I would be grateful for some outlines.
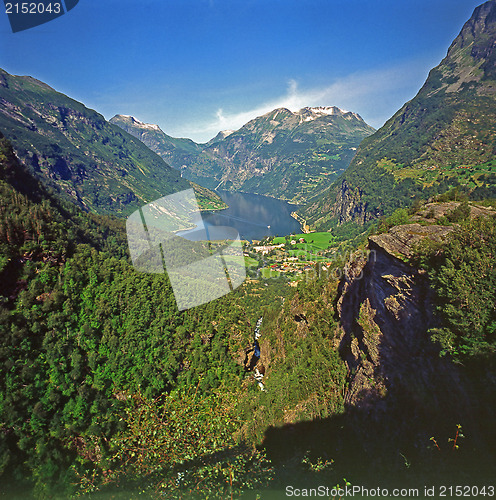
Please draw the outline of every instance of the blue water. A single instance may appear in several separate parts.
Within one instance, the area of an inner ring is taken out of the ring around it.
[[[289,214],[297,209],[297,205],[293,205],[283,201],[260,195],[220,191],[216,193],[228,204],[229,208],[224,210],[204,213],[203,217],[204,223],[208,226],[227,226],[234,227],[239,233],[242,239],[259,240],[266,236],[282,236],[288,234],[301,232],[300,224]]]

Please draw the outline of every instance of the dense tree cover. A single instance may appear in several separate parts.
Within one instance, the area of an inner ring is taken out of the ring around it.
[[[346,375],[346,368],[335,347],[337,331],[337,322],[334,316],[335,312],[332,302],[337,292],[337,284],[335,279],[329,279],[323,272],[319,279],[316,275],[311,275],[299,283],[296,293],[285,301],[282,310],[269,310],[264,317],[264,328],[265,341],[263,351],[265,362],[270,363],[270,367],[267,373],[266,392],[258,391],[254,397],[244,402],[247,431],[247,436],[252,439],[259,440],[268,425],[280,425],[285,422],[296,420],[309,420],[325,418],[343,411],[342,391],[344,387]]]
[[[283,489],[285,485],[321,481],[331,486],[351,476],[359,482],[366,476],[356,464],[365,450],[387,472],[390,461],[402,470],[390,430],[401,415],[393,414],[373,423],[373,436],[367,435],[368,413],[357,417],[343,404],[349,372],[338,353],[340,334],[336,312],[338,281],[330,274],[309,272],[294,290],[282,280],[248,280],[232,293],[199,307],[179,313],[167,275],[137,274],[128,261],[122,222],[85,214],[65,205],[36,181],[20,166],[6,141],[0,141],[0,484],[9,497],[34,495],[38,498],[89,493],[127,498],[140,495],[180,498],[196,493],[201,498],[234,498],[251,489]],[[438,292],[444,328],[448,329],[461,360],[494,351],[494,310],[486,306],[494,302],[494,221],[464,222],[458,234],[446,247],[425,250],[421,261],[432,270],[433,285]],[[253,345],[254,325],[262,315],[260,363],[265,367],[264,392],[245,368],[247,352]],[[451,215],[458,222],[466,217],[463,206]],[[406,214],[400,210],[387,224],[403,220]]]
[[[172,496],[199,487],[201,492],[216,491],[221,498],[226,492],[267,485],[272,476],[272,465],[252,446],[261,440],[268,425],[284,424],[288,410],[293,419],[323,417],[342,409],[340,391],[345,377],[338,354],[325,355],[332,342],[335,322],[324,306],[319,289],[301,283],[295,300],[316,301],[308,314],[313,326],[305,331],[297,328],[285,281],[250,281],[231,294],[213,302],[179,314],[167,276],[136,273],[128,262],[121,223],[94,217],[63,204],[34,180],[15,158],[7,141],[1,142],[1,269],[0,419],[3,438],[0,444],[0,479],[5,486],[21,481],[38,497],[110,488],[153,491],[158,486]],[[267,345],[283,345],[283,356],[276,347],[270,355],[272,370],[267,393],[261,392],[251,376],[246,377],[242,363],[246,348],[252,345],[255,322],[262,315]],[[148,444],[137,453],[137,439]]]
[[[269,427],[282,426],[288,422],[319,420],[344,412],[343,393],[346,376],[344,364],[334,348],[336,326],[328,296],[336,294],[335,284],[323,277],[300,283],[293,297],[284,299],[284,307],[280,307],[281,297],[265,307],[261,332],[262,362],[268,365],[264,382],[266,390],[261,391],[251,376],[231,378],[225,373],[218,386],[207,393],[202,388],[203,376],[193,383],[179,384],[179,388],[153,399],[145,398],[139,392],[130,397],[125,419],[127,425],[110,439],[107,456],[93,456],[92,467],[80,471],[79,483],[82,492],[99,491],[107,493],[142,492],[151,496],[164,495],[169,498],[182,498],[196,495],[200,498],[237,498],[243,491],[255,489],[283,489],[289,477],[301,482],[321,466],[335,481],[330,462],[317,458],[309,459],[305,450],[289,451],[284,462],[276,465],[266,458],[264,447],[254,448],[255,444],[261,445]]]
[[[377,228],[378,232],[387,232],[390,228],[394,226],[406,224],[409,222],[410,217],[409,210],[402,208],[396,210],[390,216],[379,221]]]
[[[439,341],[445,353],[449,353],[456,359],[461,360],[477,355],[494,356],[496,349],[496,270],[494,265],[496,256],[496,218],[483,217],[467,221],[466,204],[461,203],[448,217],[457,222],[462,221],[460,227],[454,231],[446,244],[442,245],[427,242],[418,250],[417,260],[428,270],[432,285],[436,293],[436,299],[441,323],[439,327],[432,331],[433,338]]]
[[[2,411],[5,429],[9,434],[9,459],[2,468],[19,473],[19,467],[27,466],[36,482],[38,493],[48,492],[53,483],[61,484],[68,465],[86,459],[92,439],[107,440],[123,425],[119,419],[128,394],[143,393],[145,398],[154,398],[176,387],[196,385],[200,394],[206,394],[223,383],[240,384],[243,368],[233,360],[233,353],[249,343],[248,336],[254,325],[254,318],[259,312],[239,303],[246,291],[242,290],[208,306],[186,313],[179,314],[166,276],[138,274],[124,261],[110,257],[81,245],[62,267],[44,266],[40,272],[27,277],[29,288],[20,292],[13,309],[2,311],[3,346],[2,353],[3,366]],[[29,454],[21,457],[16,448]],[[256,298],[249,301],[255,307]]]
[[[242,381],[242,367],[234,361],[234,353],[250,344],[250,334],[262,307],[271,302],[280,284],[274,283],[263,295],[251,294],[250,283],[222,299],[184,313],[178,312],[167,276],[136,273],[128,262],[121,223],[85,214],[63,204],[35,181],[17,161],[8,143],[4,139],[1,144],[0,267],[1,290],[0,325],[0,419],[2,432],[0,473],[4,481],[28,478],[38,496],[46,496],[55,488],[61,491],[70,490],[75,476],[71,467],[88,461],[93,440],[104,443],[120,429],[128,394],[143,394],[143,398],[155,398],[175,388],[197,386],[200,394],[206,394],[222,383]]]
[[[121,222],[85,214],[64,203],[42,186],[19,164],[6,140],[1,141],[0,272],[2,281],[0,318],[0,417],[2,437],[0,444],[0,479],[5,487],[22,480],[26,488],[40,498],[77,491],[87,492],[122,485],[135,491],[160,486],[171,494],[201,485],[202,494],[210,489],[222,497],[225,492],[265,485],[271,478],[271,465],[252,446],[261,440],[267,426],[285,422],[285,410],[294,412],[293,418],[324,416],[341,409],[340,392],[344,370],[337,357],[323,354],[330,347],[334,322],[317,299],[315,317],[325,316],[301,338],[295,339],[294,321],[288,305],[282,313],[282,304],[290,289],[283,280],[251,281],[221,299],[182,313],[178,312],[167,276],[135,273],[128,260]],[[253,344],[253,329],[259,317],[263,315],[268,342],[284,342],[284,357],[274,351],[270,395],[261,392],[251,376],[246,377],[243,366],[244,351]],[[152,435],[154,439],[138,457],[136,439]],[[185,468],[184,462],[203,455],[208,457]],[[296,413],[300,399],[313,401],[301,409]],[[303,296],[308,288],[302,284],[298,293]],[[172,427],[163,424],[164,414]]]

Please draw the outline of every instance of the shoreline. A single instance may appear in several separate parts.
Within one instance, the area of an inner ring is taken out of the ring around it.
[[[309,227],[306,223],[306,220],[299,216],[296,211],[294,211],[290,214],[292,218],[293,218],[298,222],[300,223],[302,230],[303,233],[305,234],[309,234],[313,231],[310,231]]]

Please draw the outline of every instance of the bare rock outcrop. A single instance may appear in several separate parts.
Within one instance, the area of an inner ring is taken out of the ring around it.
[[[363,191],[359,188],[353,188],[349,186],[345,179],[342,183],[337,193],[335,202],[331,208],[331,217],[337,219],[339,224],[342,224],[349,221],[353,221],[363,225],[374,217],[374,215],[368,212],[368,205],[363,199]]]
[[[465,391],[456,367],[448,359],[439,357],[439,349],[430,339],[428,330],[436,325],[432,293],[426,273],[406,263],[414,245],[424,237],[442,241],[454,227],[411,225],[394,227],[389,233],[369,237],[369,254],[358,254],[348,263],[341,281],[337,306],[342,332],[339,349],[349,369],[349,382],[345,400],[347,407],[353,407],[378,418],[386,412],[390,414],[399,411],[407,414],[411,420],[437,418],[441,415],[456,415],[457,420],[465,422],[469,420],[467,409],[469,398]]]
[[[416,223],[397,226],[391,228],[389,232],[377,235],[374,235],[369,238],[369,248],[377,250],[381,250],[390,255],[401,259],[411,257],[414,246],[422,240],[426,238],[438,242],[442,242],[449,233],[453,231],[454,226],[445,226],[433,225],[427,226]]]

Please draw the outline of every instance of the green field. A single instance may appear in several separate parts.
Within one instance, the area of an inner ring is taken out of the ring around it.
[[[298,248],[303,248],[306,243],[307,249],[311,250],[313,246],[317,250],[324,250],[330,247],[328,246],[335,242],[335,237],[329,232],[313,232],[315,233],[301,234],[290,235],[290,240],[294,240],[298,241],[301,237],[305,240],[305,244],[298,243],[296,246]],[[285,237],[277,237],[273,239],[273,244],[278,244],[285,243]]]
[[[245,256],[245,266],[248,267],[257,267],[258,265],[258,260],[254,259],[255,258]]]
[[[265,279],[274,278],[279,276],[282,274],[278,271],[274,270],[270,268],[265,267],[265,268],[260,269],[261,273],[261,277]]]
[[[305,255],[308,260],[322,260],[322,258],[310,254],[314,254],[328,249],[335,241],[335,237],[329,232],[317,232],[313,233],[291,235],[290,240],[294,240],[299,241],[302,237],[305,241],[305,243],[298,243],[292,246],[285,248],[289,255],[294,256]],[[276,237],[273,241],[274,244],[286,243],[285,237]]]

